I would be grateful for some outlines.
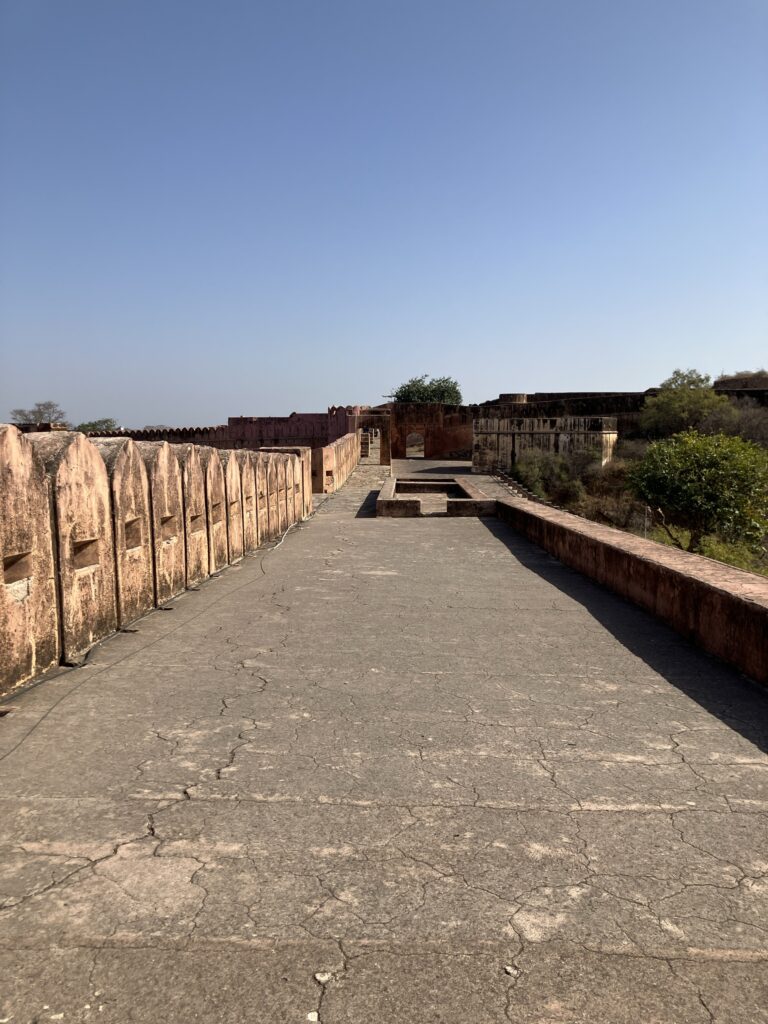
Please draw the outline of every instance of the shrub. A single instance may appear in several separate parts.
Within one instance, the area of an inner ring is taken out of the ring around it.
[[[757,445],[737,437],[729,437],[723,434],[703,435],[691,430],[651,444],[644,459],[629,472],[628,480],[636,494],[658,512],[664,527],[678,546],[683,546],[668,528],[674,526],[689,531],[687,550],[700,552],[705,535],[718,534],[728,542],[743,542],[759,548],[768,530],[768,453]]]

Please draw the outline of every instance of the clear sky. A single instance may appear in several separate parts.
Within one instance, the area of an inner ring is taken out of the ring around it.
[[[76,421],[111,415],[125,425],[219,423],[231,415],[318,411],[333,403],[374,402],[405,379],[421,373],[458,378],[467,401],[481,401],[503,391],[645,389],[681,365],[714,374],[768,364],[768,0],[2,0],[0,7],[0,330],[0,414],[51,397]]]

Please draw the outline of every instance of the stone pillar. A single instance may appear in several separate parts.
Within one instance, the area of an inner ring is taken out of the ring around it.
[[[391,446],[390,435],[391,431],[390,418],[383,415],[377,423],[380,431],[380,465],[391,465]]]
[[[30,441],[13,426],[2,424],[0,428],[0,622],[0,694],[35,677],[58,663],[60,655],[59,627],[49,491],[44,468]]]
[[[314,493],[332,493],[334,489],[334,470],[335,462],[333,445],[312,450],[312,485]]]
[[[280,536],[279,502],[278,457],[274,453],[262,456],[266,461],[268,516],[268,538],[273,540]]]
[[[312,497],[312,449],[307,447],[296,448],[295,454],[299,457],[301,469],[302,491],[302,511],[301,518],[306,520],[312,513],[313,508]]]
[[[276,453],[273,457],[277,460],[278,509],[278,536],[282,536],[287,528],[287,499],[286,495],[287,483],[287,460],[285,456]]]
[[[186,572],[186,588],[194,587],[210,575],[205,480],[203,468],[201,464],[198,445],[188,444],[173,445],[174,452],[178,459],[182,474],[182,489],[184,505],[184,525]]]
[[[159,606],[182,592],[185,588],[186,572],[184,529],[184,510],[181,467],[170,444],[166,442],[142,441],[136,443],[147,470],[150,494],[155,590],[155,603]]]
[[[294,467],[294,477],[296,483],[300,482],[301,496],[301,513],[296,518],[301,519],[308,518],[312,512],[312,492],[313,488],[312,469],[312,459],[313,449],[307,446],[263,446],[260,450],[270,452],[279,452],[297,456],[299,460],[298,470]]]
[[[227,511],[224,475],[218,451],[210,447],[200,445],[198,449],[204,474],[208,527],[209,571],[214,573],[228,564]]]
[[[224,474],[227,516],[228,562],[232,564],[242,559],[244,550],[244,541],[243,502],[241,472],[241,466],[234,450],[225,449],[218,452]]]
[[[293,470],[293,510],[292,519],[293,523],[302,521],[304,517],[303,475],[301,458],[296,453],[289,453],[288,458]]]
[[[262,544],[269,539],[269,500],[267,470],[267,457],[258,453],[254,453],[250,456],[253,460],[256,488],[258,545]]]
[[[118,623],[122,626],[134,621],[154,607],[154,568],[152,550],[151,508],[148,479],[143,459],[134,441],[128,438],[92,438],[91,443],[99,450],[109,475],[111,488],[117,589]]]
[[[295,477],[294,456],[287,454],[284,456],[285,462],[286,486],[286,529],[290,527],[296,520],[295,491]]]
[[[240,450],[235,453],[240,468],[242,497],[243,521],[243,547],[244,553],[253,552],[258,546],[258,509],[256,485],[255,465],[251,452],[246,450]]]
[[[98,450],[82,434],[66,431],[48,433],[31,433],[27,435],[44,463],[51,490],[54,526],[54,539],[58,554],[58,574],[62,652],[65,663],[78,663],[94,644],[116,630],[118,625],[114,541],[108,472]]]

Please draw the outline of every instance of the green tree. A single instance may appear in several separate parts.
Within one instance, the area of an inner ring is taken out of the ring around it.
[[[103,418],[92,421],[88,421],[78,424],[74,429],[80,432],[95,434],[112,432],[119,429],[119,425],[115,419],[111,418]]]
[[[398,387],[391,396],[395,402],[434,403],[458,405],[462,404],[462,395],[458,383],[450,377],[444,377],[428,379],[427,374],[412,378]]]
[[[693,369],[685,370],[676,369],[668,379],[663,381],[657,394],[647,398],[640,416],[640,428],[648,435],[654,437],[665,437],[692,428],[697,429],[707,417],[728,406],[728,399],[713,390],[710,377]]]
[[[37,402],[32,408],[18,408],[11,410],[11,419],[13,423],[66,423],[66,412],[54,401]]]
[[[691,532],[687,550],[699,552],[705,535],[716,534],[725,540],[746,542],[756,548],[760,546],[768,532],[768,452],[757,445],[739,438],[720,434],[706,435],[691,430],[651,443],[645,456],[628,474],[630,485],[638,496],[659,513],[665,530],[677,546],[683,547],[668,527],[675,526]]]

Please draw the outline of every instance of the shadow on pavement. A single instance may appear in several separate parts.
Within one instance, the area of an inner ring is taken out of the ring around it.
[[[355,518],[375,518],[376,514],[376,502],[379,493],[379,489],[375,489],[370,491],[358,509]]]
[[[566,566],[496,519],[480,519],[482,523],[510,552],[521,564],[580,604],[627,649],[642,660],[654,671],[709,712],[759,747],[764,752],[768,752],[768,692],[758,684],[722,662],[700,650],[652,615]]]
[[[407,476],[427,474],[431,474],[450,477],[460,475],[467,475],[472,473],[472,461],[446,460],[400,459],[392,459],[392,474],[396,476]]]

